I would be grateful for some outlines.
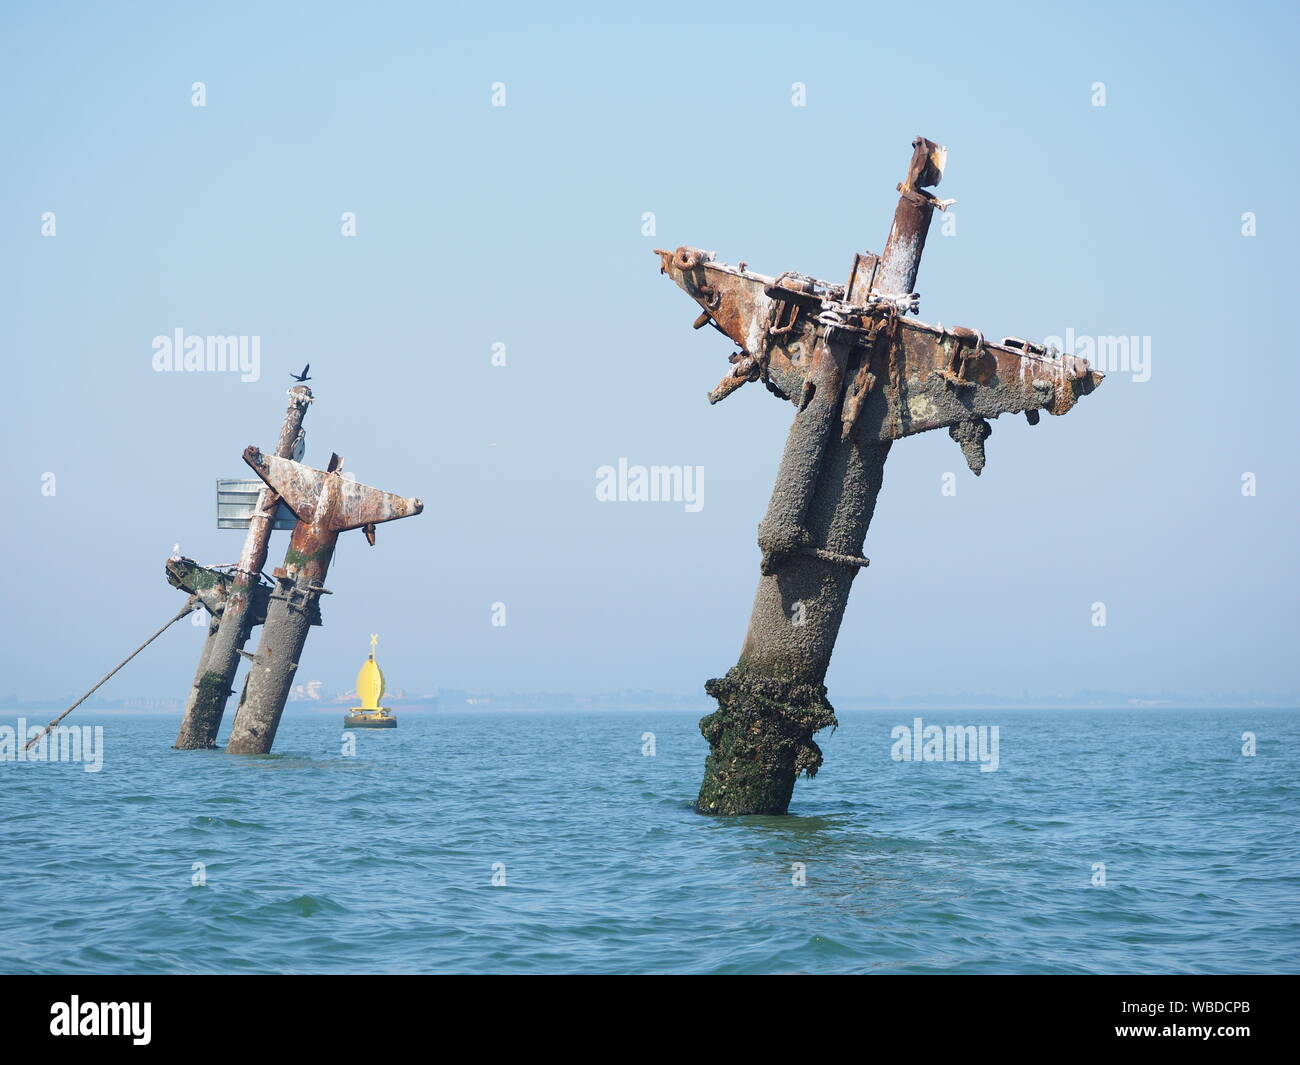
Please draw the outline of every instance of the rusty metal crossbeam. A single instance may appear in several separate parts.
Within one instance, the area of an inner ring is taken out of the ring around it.
[[[1082,358],[1056,354],[1013,337],[991,343],[974,329],[929,324],[903,317],[896,303],[877,297],[854,304],[845,289],[820,281],[793,282],[788,273],[776,279],[716,261],[711,253],[684,246],[673,252],[660,251],[663,271],[703,307],[711,322],[740,347],[731,370],[708,396],[715,404],[748,382],[762,379],[775,394],[806,406],[818,356],[828,355],[832,337],[843,344],[858,366],[846,392],[842,418],[845,436],[861,421],[863,438],[884,441],[1005,413],[1045,410],[1058,415],[1068,412],[1080,396],[1090,393],[1102,379]],[[855,256],[855,270],[865,256]]]

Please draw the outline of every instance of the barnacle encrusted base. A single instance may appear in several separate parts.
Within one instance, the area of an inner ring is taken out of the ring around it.
[[[768,677],[754,677],[738,664],[723,678],[708,680],[704,689],[719,702],[719,709],[701,720],[699,729],[711,747],[697,804],[700,813],[721,814],[786,814],[798,774],[815,775],[822,763],[822,752],[812,738],[818,730],[838,725],[824,685],[792,684]]]

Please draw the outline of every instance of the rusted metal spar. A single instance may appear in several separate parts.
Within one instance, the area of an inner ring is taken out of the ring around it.
[[[323,585],[340,532],[362,528],[373,545],[375,524],[419,514],[424,506],[419,499],[396,496],[358,483],[342,475],[342,460],[335,454],[324,472],[282,457],[265,455],[252,446],[244,451],[244,460],[285,503],[297,519],[283,567],[274,572],[276,587],[271,593],[259,645],[245,683],[227,748],[230,753],[265,754],[271,749],[305,643],[309,627],[320,622],[319,598],[329,592]]]
[[[919,136],[913,143],[913,153],[905,179],[897,186],[900,196],[889,235],[873,279],[858,269],[859,261],[855,260],[855,277],[850,280],[850,290],[855,280],[863,283],[862,289],[879,297],[890,299],[904,298],[914,293],[920,262],[935,207],[946,210],[954,201],[938,199],[924,189],[939,184],[946,164],[947,149]],[[858,293],[850,291],[850,299]]]
[[[214,748],[241,654],[255,624],[261,623],[265,614],[266,595],[259,577],[266,563],[269,539],[279,498],[268,485],[261,492],[249,526],[240,560],[233,573],[224,573],[195,565],[187,559],[171,558],[166,566],[170,583],[200,596],[210,611],[209,629],[174,747],[181,749]],[[290,400],[277,442],[276,455],[289,459],[299,439],[305,414],[314,396],[305,384],[289,389]]]
[[[991,344],[976,330],[932,326],[905,318],[919,307],[915,284],[932,213],[951,204],[924,190],[939,183],[947,150],[924,138],[917,138],[883,255],[856,254],[847,285],[833,284],[790,271],[773,278],[716,261],[713,254],[689,247],[660,252],[662,269],[703,308],[695,326],[714,325],[741,349],[731,356],[732,370],[708,397],[714,403],[756,379],[797,406],[772,496],[760,529],[761,577],[740,659],[725,677],[705,684],[720,706],[699,724],[710,746],[697,809],[720,814],[785,813],[799,773],[815,774],[824,760],[813,734],[837,722],[823,684],[854,577],[869,563],[861,554],[893,440],[936,428],[947,428],[976,475],[983,469],[989,418],[1022,411],[1036,425],[1040,410],[1063,415],[1102,381],[1083,360],[1054,353],[1013,337]]]

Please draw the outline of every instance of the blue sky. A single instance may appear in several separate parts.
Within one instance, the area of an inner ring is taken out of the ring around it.
[[[273,446],[291,370],[312,362],[307,461],[320,466],[337,450],[362,481],[426,500],[425,514],[381,529],[377,548],[345,535],[299,678],[347,688],[374,632],[393,688],[694,691],[735,662],[757,578],[756,534],[793,409],[749,387],[713,409],[705,401],[732,349],[715,331],[689,329],[695,306],[660,274],[650,249],[692,243],[771,275],[790,269],[843,281],[854,251],[881,249],[915,134],[949,145],[942,195],[956,197],[954,235],[932,231],[919,279],[922,319],[979,328],[991,336],[1130,335],[1150,338],[1151,379],[1116,372],[1066,418],[999,419],[978,481],[944,432],[896,444],[828,682],[834,693],[1295,690],[1297,360],[1292,348],[1297,10],[1291,5],[1087,5],[1031,13],[1016,5],[787,5],[661,5],[643,22],[570,6],[507,4],[450,13],[425,4],[189,6],[8,3],[0,14],[6,165],[0,175],[0,342],[11,401],[5,424],[1,689],[26,697],[81,691],[180,605],[161,573],[173,543],[206,563],[234,561],[242,534],[215,530],[213,479],[242,474],[245,445]],[[152,338],[175,330],[261,337],[262,377],[153,371]],[[619,461],[705,467],[705,506],[597,502],[596,469]],[[105,693],[180,697],[190,681],[203,630],[181,625],[141,657]],[[342,213],[356,214],[357,237],[340,235]],[[507,604],[507,626],[491,626],[492,603]],[[491,107],[492,83],[506,84],[506,107]],[[192,83],[205,83],[206,107],[191,106]],[[1106,627],[1092,625],[1092,603],[1106,603]]]

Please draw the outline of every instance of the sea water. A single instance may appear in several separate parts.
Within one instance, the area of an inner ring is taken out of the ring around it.
[[[397,730],[343,732],[340,714],[287,715],[270,757],[172,750],[177,718],[79,712],[66,722],[103,728],[100,770],[74,762],[0,762],[0,972],[930,973],[1295,972],[1300,956],[1300,713],[1282,710],[1160,710],[841,710],[839,730],[819,735],[827,763],[815,780],[799,780],[788,817],[704,817],[692,809],[707,751],[693,712],[400,712]],[[926,724],[998,726],[996,770],[975,761],[900,760],[894,731],[920,715]]]

